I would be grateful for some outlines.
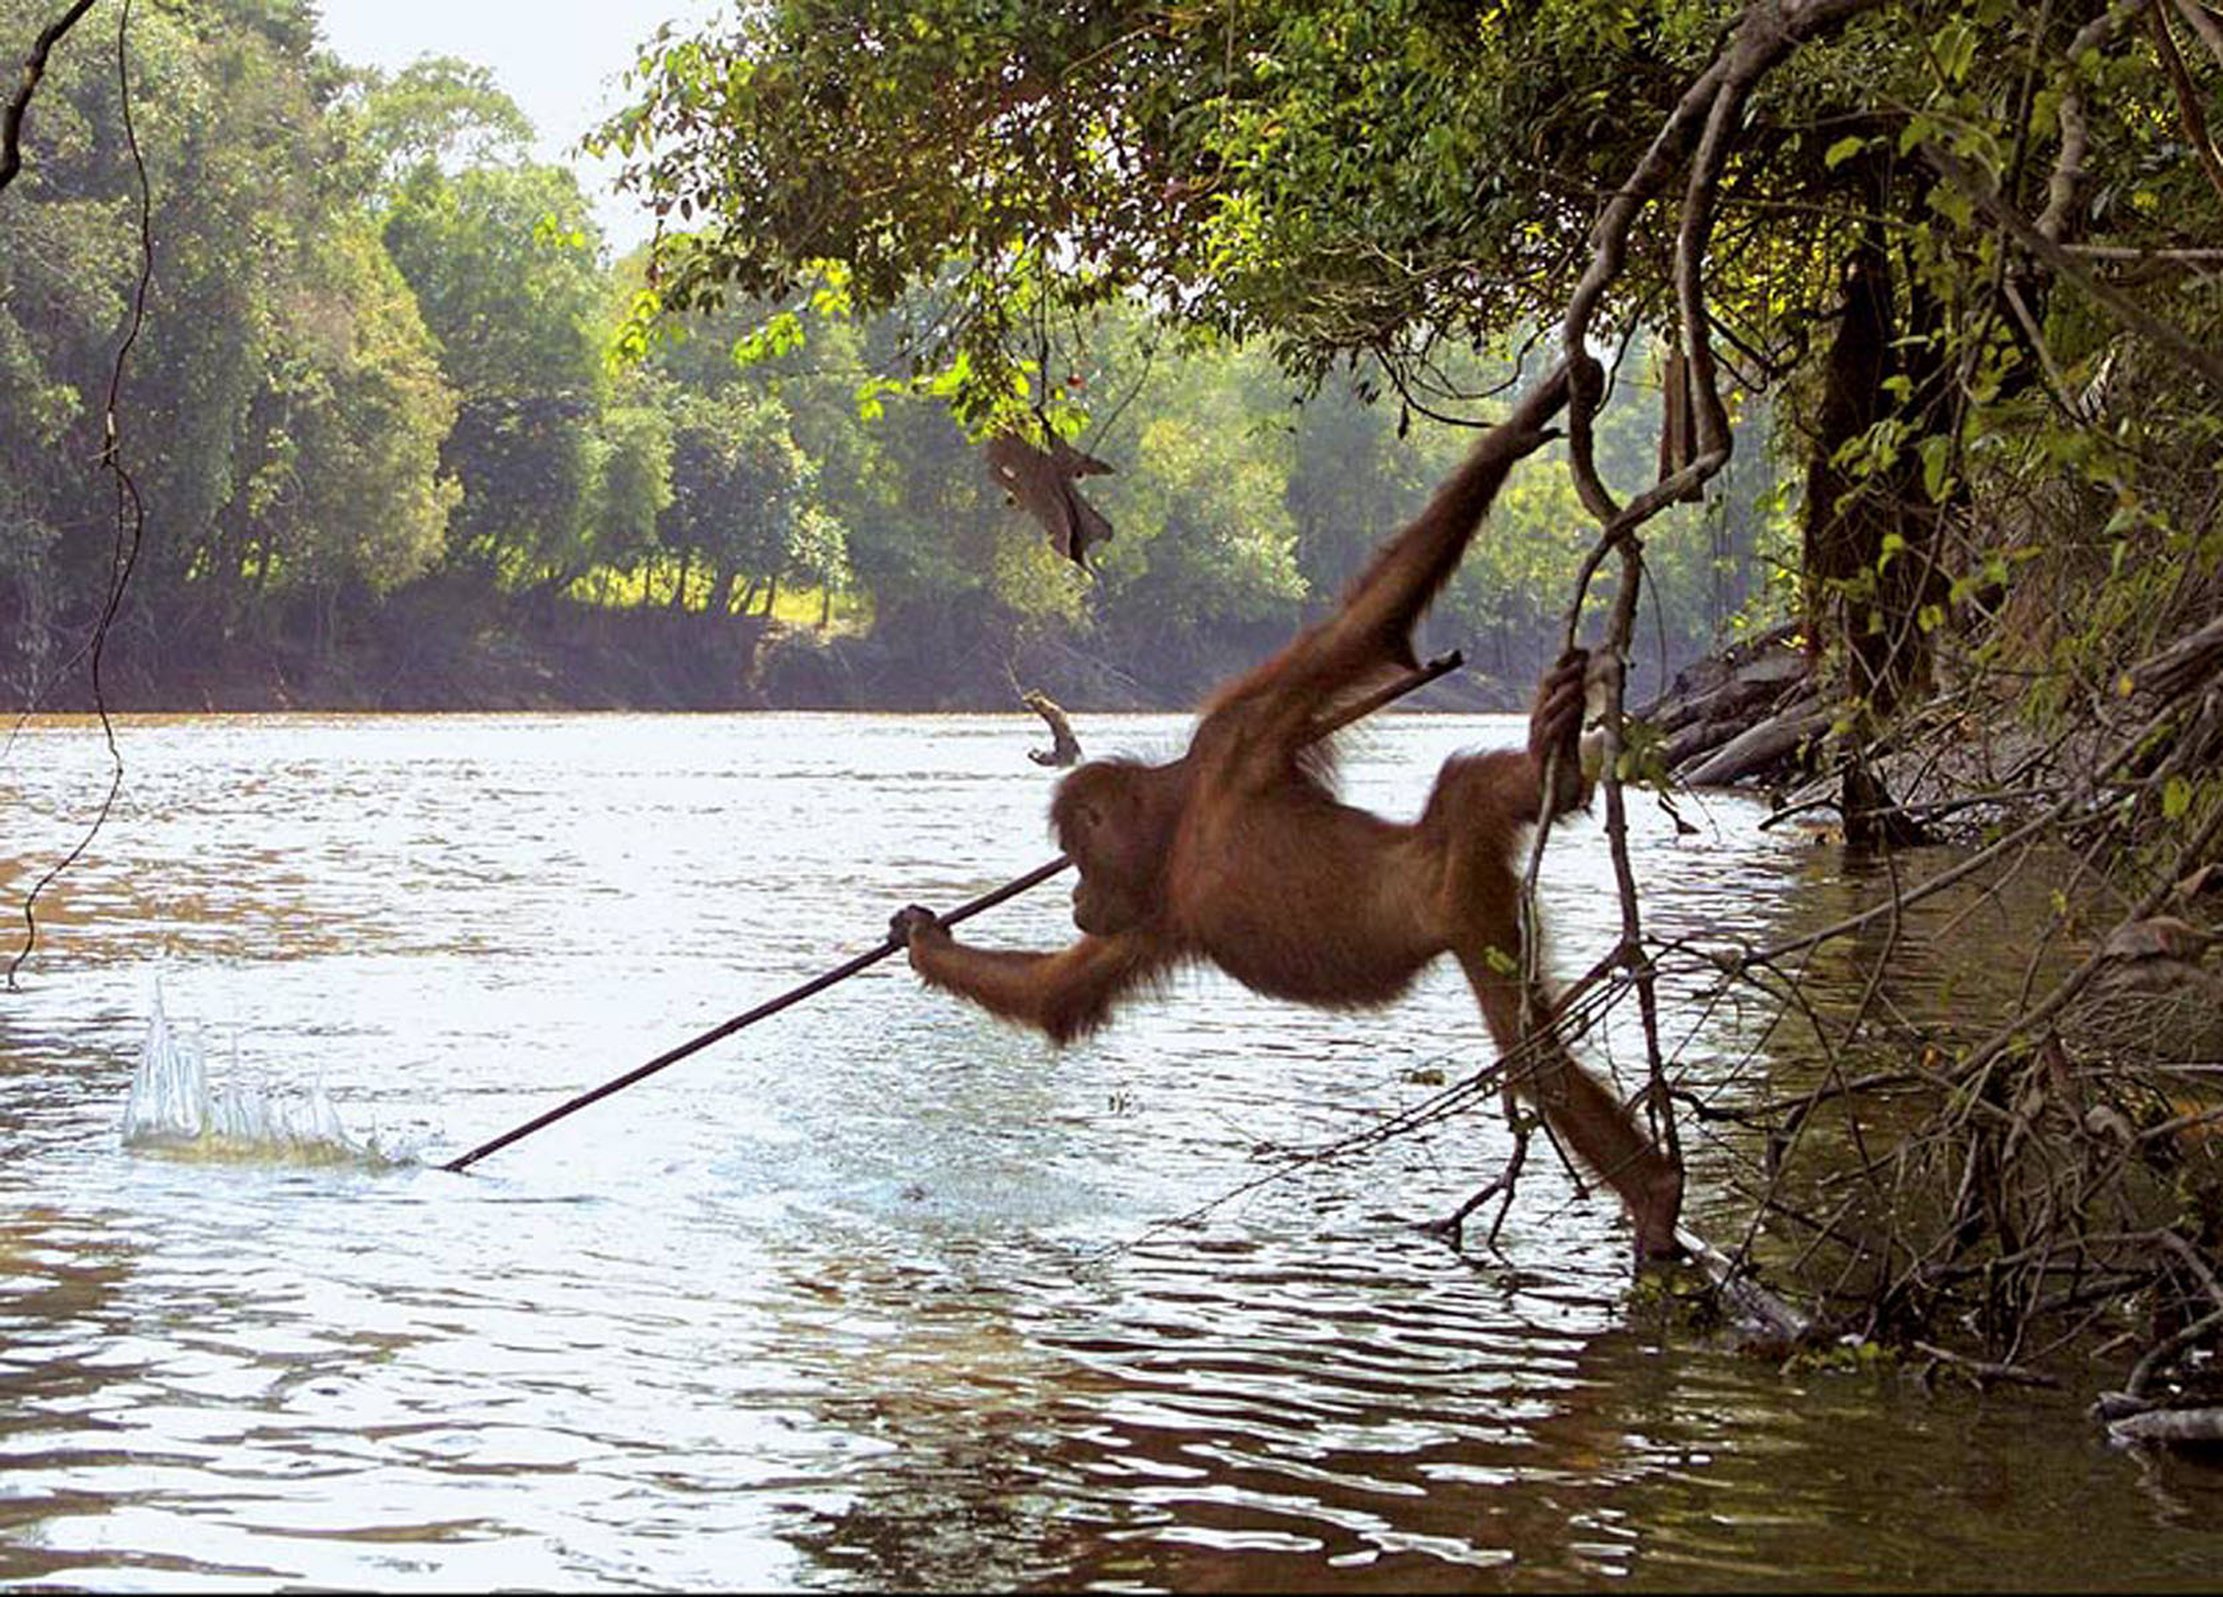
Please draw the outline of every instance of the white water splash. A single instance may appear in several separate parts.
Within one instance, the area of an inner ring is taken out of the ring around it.
[[[273,1090],[242,1078],[235,1038],[229,1080],[211,1091],[202,1039],[180,1033],[168,1020],[159,976],[153,981],[147,1030],[123,1115],[122,1140],[127,1147],[182,1157],[245,1162],[324,1164],[388,1164],[398,1162],[378,1147],[376,1139],[358,1140],[349,1133],[319,1080],[304,1093]]]

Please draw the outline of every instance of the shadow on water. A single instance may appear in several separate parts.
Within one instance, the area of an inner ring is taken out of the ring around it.
[[[794,1327],[814,1338],[866,1337],[846,1381],[815,1412],[870,1443],[801,1504],[786,1531],[818,1567],[881,1590],[1005,1587],[1204,1590],[1744,1589],[2200,1589],[2210,1583],[2216,1480],[2192,1463],[2108,1454],[2074,1405],[2048,1397],[1993,1404],[1966,1392],[1926,1396],[1885,1377],[1800,1378],[1610,1321],[1611,1303],[1504,1285],[1497,1271],[1444,1267],[1435,1244],[1368,1233],[1287,1245],[1206,1236],[1144,1251],[1089,1288],[1053,1274],[979,1290],[919,1270],[828,1283],[826,1315]],[[1009,1321],[982,1320],[1003,1296]]]
[[[1418,1233],[1498,1167],[1507,1133],[1493,1109],[1241,1192],[1271,1150],[1320,1146],[1403,1111],[1487,1057],[1471,1002],[1448,972],[1381,1017],[1294,1012],[1202,977],[1062,1055],[930,995],[887,966],[455,1178],[428,1166],[875,942],[893,905],[972,896],[1038,861],[1048,776],[1028,764],[1029,718],[620,717],[190,719],[129,728],[131,807],[75,882],[28,988],[0,1005],[0,1580],[142,1587],[952,1589],[2048,1588],[2213,1586],[2223,1477],[2197,1462],[2111,1452],[2069,1396],[1934,1394],[1876,1374],[1792,1375],[1679,1337],[1624,1303],[1626,1232],[1611,1206],[1533,1157],[1495,1255],[1458,1255]],[[1861,895],[1826,849],[1752,833],[1750,812],[1715,803],[1698,838],[1640,825],[1650,924],[1665,936],[1770,938],[1799,916],[1832,919]],[[171,1031],[174,1095],[201,1105],[197,1146],[227,1088],[268,1081],[244,1159],[142,1158],[118,1128],[149,1028],[139,975],[168,947],[170,1005],[238,1039],[219,1084]],[[1709,1002],[1688,973],[1669,982],[1670,1043],[1689,1079],[1727,1093],[1800,1057],[1761,1013]],[[1381,722],[1345,762],[1357,798],[1408,814],[1444,753],[1516,723],[1418,716]],[[1618,913],[1594,830],[1555,841],[1545,886],[1561,968],[1582,969],[1610,939]],[[73,730],[35,727],[9,774],[21,789],[0,887],[68,830]],[[1044,947],[1069,932],[1056,891],[1001,909],[989,940]],[[1092,747],[1164,747],[1178,723],[1146,717],[1089,727]],[[1616,1016],[1583,1045],[1633,1082],[1634,1044]]]

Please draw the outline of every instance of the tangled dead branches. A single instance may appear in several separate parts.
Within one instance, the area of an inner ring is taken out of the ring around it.
[[[1628,858],[1621,778],[1639,744],[1609,683],[1606,819],[1620,881],[1624,925],[1604,1003],[1638,999],[1656,1114],[1680,1113],[1693,1129],[1692,1164],[1736,1193],[1747,1215],[1743,1239],[1840,1334],[1882,1340],[1997,1380],[2073,1351],[2125,1359],[2132,1402],[2147,1403],[2166,1382],[2198,1387],[2223,1324],[2216,1258],[2223,1247],[2223,977],[2210,957],[2223,935],[2223,599],[2209,446],[2217,421],[2209,344],[2132,299],[2066,237],[2087,150],[2071,52],[2046,215],[2030,223],[1944,151],[1924,152],[1945,181],[1968,193],[2001,255],[2017,250],[2116,326],[2080,394],[2026,304],[2029,277],[1995,272],[1973,324],[2018,327],[2054,388],[2050,419],[2097,439],[2144,433],[2081,487],[2018,456],[1923,506],[1939,528],[1922,591],[1944,594],[1944,573],[1981,572],[1920,617],[1937,681],[1884,717],[1833,681],[1816,639],[1767,638],[1706,687],[1703,705],[1645,735],[1699,782],[1788,778],[1785,816],[1833,805],[1863,888],[1858,906],[1764,948],[1666,948],[1644,935]],[[1863,4],[1754,3],[1604,211],[1562,334],[1576,390],[1568,424],[1575,482],[1600,531],[1567,617],[1570,639],[1592,578],[1612,558],[1623,568],[1606,652],[1625,657],[1641,565],[1640,526],[1724,465],[1731,443],[1711,346],[1706,273],[1716,199],[1753,86],[1802,44],[1866,9]],[[1597,479],[1588,431],[1601,391],[1590,331],[1639,218],[1655,205],[1673,216],[1678,339],[1687,353],[1694,432],[1688,463],[1624,506]],[[1704,970],[1769,1012],[1741,1073],[1694,1084],[1661,1055],[1653,989],[1666,974]],[[2125,527],[2154,531],[2155,564],[2123,581]],[[2017,571],[2049,571],[2063,590],[2048,599]],[[1915,845],[1957,838],[1957,857]]]

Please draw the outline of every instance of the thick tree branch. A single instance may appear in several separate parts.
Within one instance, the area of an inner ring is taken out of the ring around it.
[[[2080,29],[2068,46],[2061,84],[2057,120],[2060,132],[2060,146],[2049,182],[2046,205],[2035,223],[2040,234],[2058,243],[2082,181],[2084,156],[2088,148],[2088,125],[2085,118],[2079,62],[2082,56],[2111,40],[2147,4],[2147,0],[2119,0],[2118,4]]]
[[[1806,40],[1882,4],[1882,0],[1754,0],[1739,19],[1728,45],[1686,91],[1628,178],[1616,192],[1591,231],[1592,258],[1571,299],[1563,323],[1563,345],[1575,381],[1568,413],[1570,463],[1584,507],[1609,529],[1633,527],[1715,475],[1728,460],[1727,427],[1703,300],[1702,264],[1711,236],[1715,196],[1752,89],[1765,74]],[[1677,241],[1676,285],[1684,348],[1691,362],[1692,395],[1700,423],[1698,455],[1682,470],[1643,497],[1645,516],[1632,520],[1615,501],[1595,470],[1592,421],[1601,384],[1587,355],[1592,323],[1605,294],[1622,272],[1629,237],[1644,206],[1662,190],[1676,167],[1695,146]]]

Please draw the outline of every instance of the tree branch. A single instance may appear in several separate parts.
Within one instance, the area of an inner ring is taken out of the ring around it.
[[[2157,54],[2170,81],[2186,140],[2192,146],[2204,174],[2218,194],[2223,196],[2223,162],[2209,133],[2199,96],[2177,45],[2163,0],[2153,0],[2147,16]]]
[[[2219,25],[2196,0],[2174,0],[2175,7],[2217,60],[2219,65],[2223,65],[2223,25]]]
[[[1960,160],[1934,144],[1923,145],[1924,156],[1933,169],[1969,197],[2009,237],[2104,308],[2120,322],[2223,395],[2223,358],[2194,344],[2180,329],[2150,314],[2123,292],[2089,272],[2070,252],[2016,210]]]
[[[2148,0],[2119,0],[2118,4],[2080,29],[2068,46],[2057,114],[2061,145],[2049,181],[2045,208],[2037,220],[2036,229],[2050,241],[2059,242],[2082,178],[2084,155],[2089,145],[2078,62],[2083,53],[2098,49],[2131,21]]]
[[[1591,261],[1572,296],[1563,323],[1562,343],[1574,380],[1568,412],[1570,465],[1583,506],[1616,537],[1703,484],[1727,463],[1729,444],[1702,292],[1701,266],[1711,235],[1715,196],[1751,90],[1764,75],[1806,40],[1881,4],[1883,0],[1752,0],[1738,21],[1729,44],[1690,86],[1591,230]],[[1677,165],[1694,146],[1698,152],[1686,183],[1684,213],[1677,235],[1676,284],[1684,347],[1691,362],[1692,396],[1700,422],[1700,448],[1695,460],[1643,497],[1644,513],[1633,517],[1616,503],[1595,470],[1592,424],[1600,382],[1586,362],[1591,326],[1604,294],[1621,273],[1629,237],[1642,210],[1663,188]]]
[[[75,0],[66,12],[39,34],[24,61],[19,86],[0,117],[0,190],[5,190],[21,169],[21,127],[31,100],[43,78],[51,50],[90,9],[97,0]]]

